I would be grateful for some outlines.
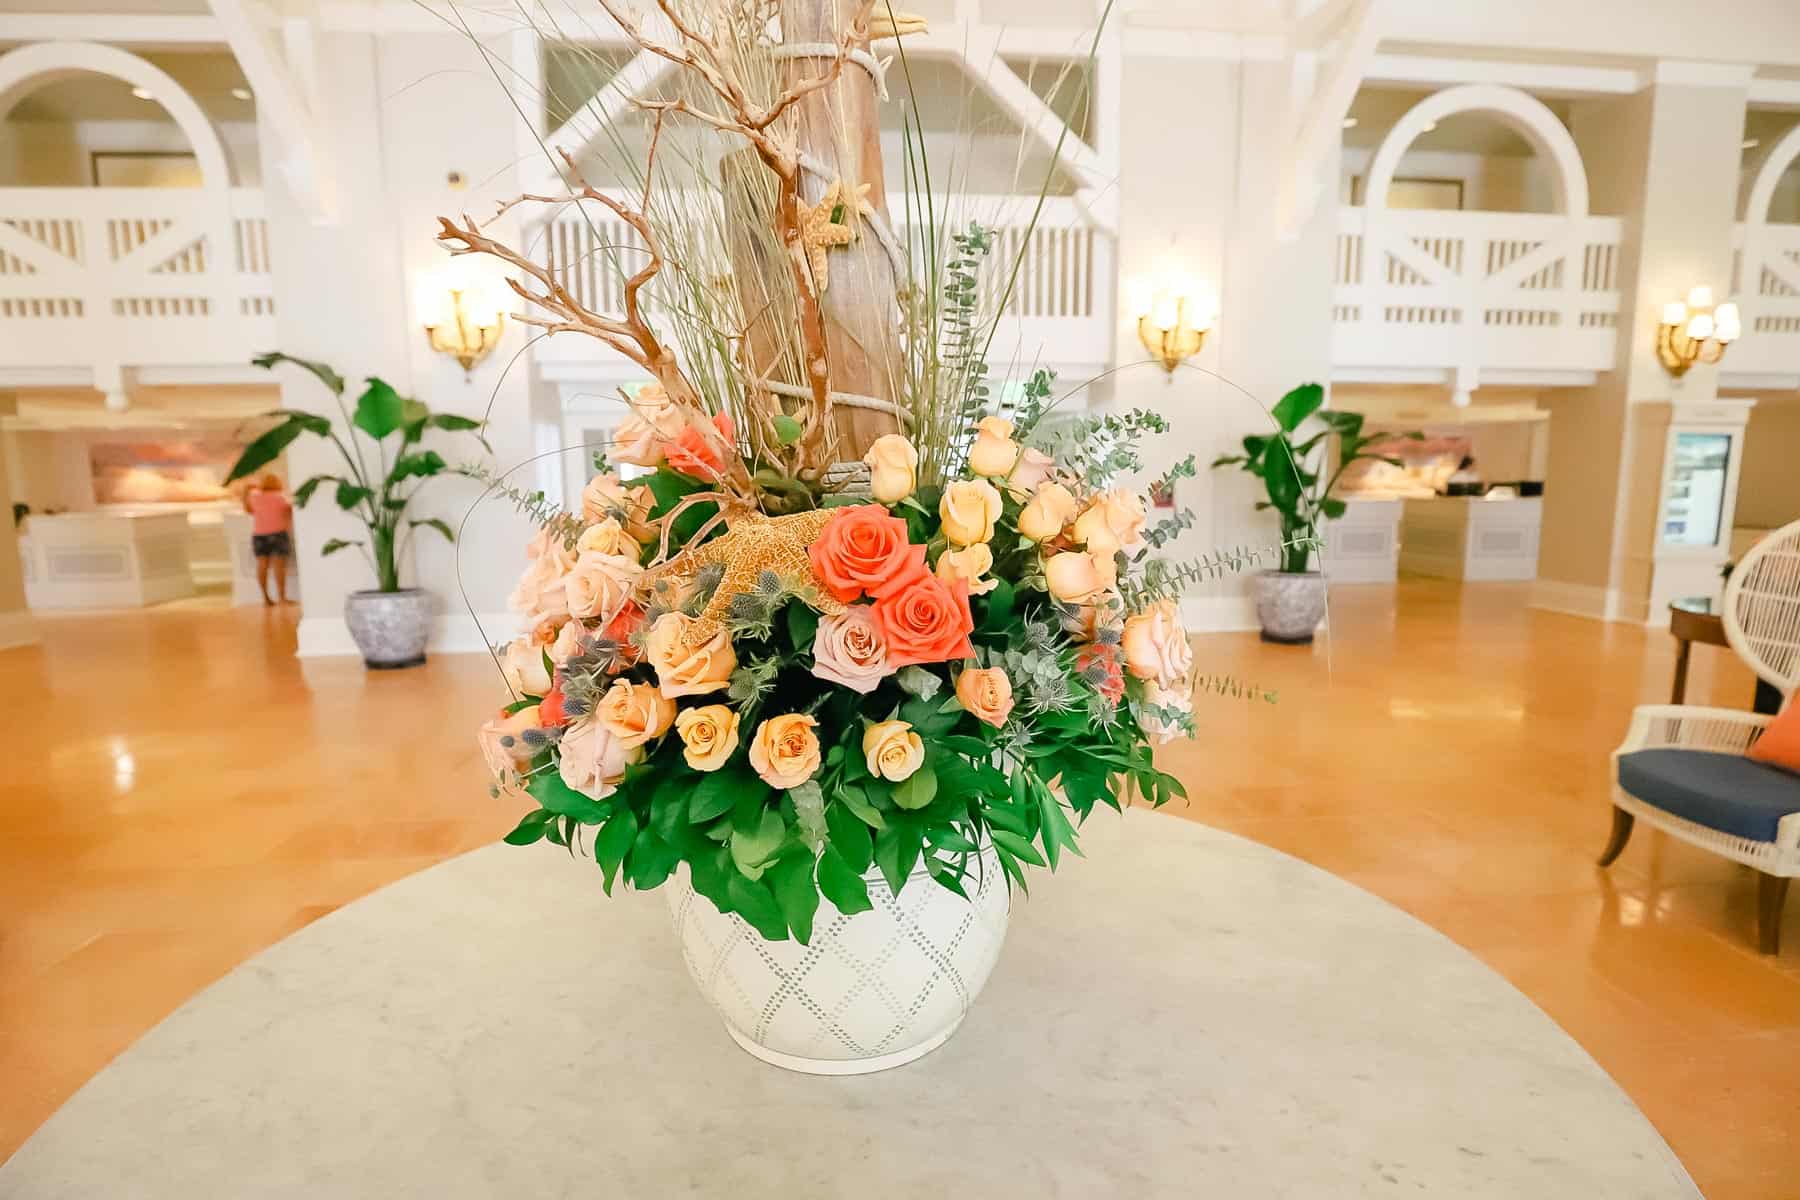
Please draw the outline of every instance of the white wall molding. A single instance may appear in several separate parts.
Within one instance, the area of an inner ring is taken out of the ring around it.
[[[93,13],[0,13],[0,40],[27,43],[49,41],[97,41],[146,49],[226,43],[224,28],[212,17],[203,15],[173,15],[146,13]]]
[[[1431,88],[1478,83],[1507,86],[1550,95],[1629,95],[1641,90],[1645,82],[1642,71],[1632,66],[1578,65],[1385,52],[1374,55],[1365,74],[1369,82]]]
[[[40,639],[37,623],[29,611],[7,611],[0,613],[0,651],[37,644]]]
[[[1660,60],[1646,73],[1645,82],[1660,85],[1748,88],[1756,73],[1756,67],[1750,64],[1676,60]]]
[[[488,653],[490,645],[482,640],[483,631],[496,645],[508,641],[519,633],[519,621],[516,615],[508,612],[480,614],[480,629],[465,610],[435,615],[427,646],[427,654]],[[359,656],[358,651],[341,617],[307,616],[297,626],[297,657]]]
[[[1181,612],[1184,625],[1189,634],[1230,633],[1260,630],[1254,598],[1247,594],[1226,596],[1187,596],[1181,600]]]
[[[1602,621],[1614,619],[1618,604],[1611,590],[1605,587],[1577,584],[1540,578],[1533,582],[1528,603],[1530,607],[1547,611]]]

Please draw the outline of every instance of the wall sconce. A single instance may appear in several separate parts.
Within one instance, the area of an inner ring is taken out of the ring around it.
[[[1741,336],[1740,315],[1736,303],[1725,302],[1714,305],[1711,288],[1696,285],[1684,301],[1672,301],[1665,305],[1656,335],[1656,348],[1659,361],[1673,376],[1680,378],[1696,362],[1715,363],[1721,360],[1727,346]]]
[[[1191,283],[1178,280],[1156,289],[1146,283],[1134,284],[1132,291],[1132,313],[1137,319],[1138,336],[1147,351],[1160,362],[1171,375],[1181,362],[1199,351],[1217,316],[1217,304]]]
[[[433,280],[421,286],[418,301],[422,321],[432,349],[451,355],[464,368],[465,376],[497,346],[504,330],[504,317],[490,293],[476,284]]]

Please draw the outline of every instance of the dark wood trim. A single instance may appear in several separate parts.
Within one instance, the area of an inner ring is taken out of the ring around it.
[[[1613,809],[1613,820],[1609,839],[1598,861],[1600,867],[1608,867],[1619,857],[1628,842],[1634,827],[1635,815],[1615,805]]]
[[[1790,882],[1789,877],[1758,873],[1758,926],[1759,948],[1762,954],[1774,955],[1778,953],[1780,925]]]

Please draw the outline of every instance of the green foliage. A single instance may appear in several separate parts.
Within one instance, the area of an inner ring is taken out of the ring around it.
[[[302,434],[330,439],[344,460],[344,473],[312,476],[294,489],[294,502],[304,508],[324,484],[333,483],[335,504],[367,527],[367,540],[333,538],[320,551],[326,555],[354,546],[365,553],[381,591],[399,589],[399,565],[407,542],[420,526],[429,527],[453,542],[455,532],[440,518],[408,520],[405,513],[424,481],[449,471],[446,461],[434,450],[416,448],[428,429],[479,434],[481,423],[460,415],[434,413],[423,403],[400,395],[383,380],[371,376],[352,410],[344,407],[345,380],[329,365],[270,351],[251,360],[267,370],[288,362],[313,374],[332,395],[343,424],[341,435],[328,417],[299,410],[278,410],[270,415],[277,423],[247,445],[227,476],[227,483],[252,475],[276,459]],[[399,437],[390,462],[387,442]]]
[[[1118,475],[1139,469],[1142,465],[1138,444],[1145,434],[1166,434],[1170,427],[1164,418],[1150,410],[1138,409],[1119,414],[1093,415],[1062,424],[1041,436],[1042,448],[1056,459],[1063,470],[1085,479],[1095,490],[1107,488]]]

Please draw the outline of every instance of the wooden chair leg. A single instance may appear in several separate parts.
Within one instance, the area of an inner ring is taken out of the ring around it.
[[[1758,922],[1759,948],[1762,953],[1772,955],[1778,953],[1780,925],[1790,882],[1788,877],[1775,876],[1758,872]]]
[[[1606,846],[1598,860],[1598,866],[1603,867],[1610,866],[1623,851],[1632,833],[1635,820],[1634,814],[1615,806],[1613,813],[1612,829]]]

